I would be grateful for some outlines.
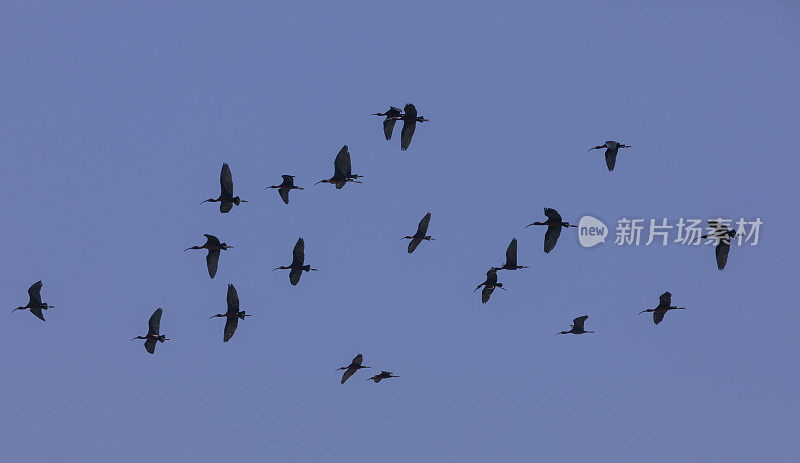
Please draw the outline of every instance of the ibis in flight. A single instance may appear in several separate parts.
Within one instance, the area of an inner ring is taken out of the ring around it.
[[[214,278],[217,272],[219,259],[221,254],[221,250],[226,250],[234,247],[221,242],[217,237],[209,234],[204,234],[207,240],[202,246],[193,246],[186,249],[184,251],[200,249],[207,249],[208,251],[206,258],[207,267],[210,278]]]
[[[228,213],[232,208],[234,204],[238,206],[241,202],[247,202],[246,200],[242,200],[239,196],[234,196],[233,189],[233,184],[231,172],[228,164],[224,163],[221,170],[220,179],[221,192],[218,198],[210,198],[202,202],[220,202],[220,213]]]
[[[304,188],[294,185],[294,176],[290,175],[282,175],[283,180],[281,184],[267,187],[264,189],[278,189],[279,195],[285,204],[289,204],[289,193],[292,189],[296,189],[303,190]]]
[[[496,268],[491,268],[486,274],[486,280],[475,288],[474,292],[482,286],[484,286],[481,295],[481,299],[482,303],[487,303],[489,299],[495,288],[499,288],[505,290],[502,283],[498,283],[497,278],[497,273]]]
[[[725,224],[720,221],[711,220],[707,222],[713,230],[711,234],[707,235],[703,235],[700,237],[704,239],[711,238],[716,238],[717,242],[715,249],[716,260],[719,271],[725,268],[727,262],[731,239],[742,235],[733,230],[729,230]]]
[[[545,207],[544,212],[547,218],[546,222],[535,222],[528,225],[525,228],[535,225],[543,225],[548,227],[545,235],[544,244],[544,252],[549,253],[555,246],[560,235],[562,227],[577,227],[577,225],[571,225],[568,223],[563,221],[559,213],[554,209]]]
[[[494,267],[495,270],[513,270],[525,268],[530,268],[527,266],[522,266],[517,264],[517,239],[513,238],[507,248],[506,255],[506,260],[502,267]]]
[[[150,354],[154,354],[157,341],[162,343],[170,338],[165,338],[165,335],[159,334],[160,328],[160,322],[162,314],[162,309],[158,308],[151,316],[148,322],[148,332],[146,336],[139,336],[132,338],[132,340],[141,339],[145,340],[144,344],[145,348]]]
[[[227,309],[226,313],[213,315],[209,318],[221,317],[225,317],[226,319],[223,336],[223,341],[228,342],[234,334],[238,326],[238,320],[240,319],[244,320],[246,316],[252,316],[244,311],[239,311],[239,299],[237,291],[233,284],[229,284],[227,292]]]
[[[647,309],[640,312],[639,314],[649,312],[653,312],[653,320],[655,324],[659,324],[663,319],[666,313],[670,310],[682,310],[686,308],[680,307],[671,306],[671,293],[668,291],[659,296],[659,305],[655,308]]]
[[[42,281],[38,281],[30,286],[28,290],[29,300],[28,304],[14,309],[11,311],[29,309],[32,314],[43,321],[45,321],[42,311],[54,307],[42,301],[41,294],[41,290],[43,285]]]
[[[605,158],[608,170],[613,171],[615,166],[618,149],[623,148],[628,148],[632,146],[622,144],[618,142],[614,141],[606,141],[604,145],[600,145],[589,149],[588,151],[595,149],[600,149],[605,148]]]
[[[381,380],[391,378],[396,378],[400,376],[396,376],[392,374],[394,373],[388,371],[382,371],[378,374],[366,379],[366,381],[372,380],[376,383],[379,383]]]
[[[423,117],[417,115],[417,110],[413,104],[408,104],[404,106],[403,114],[400,118],[403,120],[403,127],[401,133],[401,150],[405,151],[409,148],[416,126],[416,122],[428,122],[429,120]]]
[[[352,375],[356,373],[359,369],[370,368],[369,366],[363,366],[363,355],[359,352],[356,357],[354,357],[352,361],[348,366],[344,366],[337,369],[337,371],[342,370],[346,370],[342,376],[340,384],[344,384]]]
[[[584,322],[588,319],[588,315],[583,315],[585,316],[580,316],[574,319],[570,331],[562,331],[556,334],[575,334],[594,333],[594,331],[588,331],[584,329]]]
[[[431,216],[429,211],[420,221],[415,235],[411,236],[406,236],[401,239],[410,239],[408,247],[408,254],[413,253],[419,244],[424,240],[435,240],[432,236],[427,235],[427,231]]]
[[[305,256],[304,249],[304,241],[301,236],[296,243],[293,249],[293,262],[288,266],[284,266],[276,267],[273,271],[280,269],[290,269],[289,277],[291,285],[297,285],[299,281],[303,271],[307,272],[312,271],[317,271],[317,269],[311,268],[309,264],[304,265],[304,260]]]
[[[383,127],[384,133],[386,140],[390,140],[392,135],[394,126],[397,120],[402,117],[402,112],[400,109],[393,106],[390,106],[389,110],[384,113],[375,113],[371,115],[376,116],[381,116],[385,117],[383,123]]]
[[[315,184],[324,183],[330,183],[335,185],[337,189],[341,189],[347,182],[362,183],[356,179],[364,177],[357,174],[352,174],[350,154],[348,150],[348,146],[344,145],[338,153],[334,162],[334,174],[331,178],[321,180]]]

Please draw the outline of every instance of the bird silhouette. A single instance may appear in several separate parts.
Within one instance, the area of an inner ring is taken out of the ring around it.
[[[367,366],[362,366],[363,359],[363,355],[359,352],[356,357],[354,357],[352,361],[349,365],[338,368],[337,371],[342,370],[346,370],[343,374],[340,384],[344,384],[348,379],[360,369],[371,368]]]
[[[556,334],[575,334],[594,333],[594,331],[586,331],[584,328],[584,322],[588,319],[588,315],[584,315],[574,319],[570,331],[562,331]]]
[[[495,288],[499,288],[505,290],[502,283],[497,283],[497,275],[496,268],[491,268],[486,274],[486,280],[475,288],[474,292],[482,286],[484,286],[481,295],[481,299],[482,303],[487,303],[489,299]]]
[[[397,120],[402,117],[402,112],[400,109],[390,105],[390,109],[383,113],[375,113],[371,115],[376,116],[384,116],[383,127],[384,133],[386,140],[390,140],[392,135],[394,126]]]
[[[653,318],[654,324],[659,324],[663,319],[666,313],[670,310],[682,310],[686,308],[680,307],[671,306],[671,293],[668,291],[659,296],[659,305],[655,308],[647,309],[640,312],[639,314],[649,312],[653,312]]]
[[[429,120],[423,117],[417,115],[417,110],[413,104],[406,104],[401,117],[404,123],[401,133],[401,150],[405,151],[409,148],[416,126],[416,122],[428,122]]]
[[[24,306],[18,307],[12,310],[12,312],[19,310],[29,309],[32,314],[43,321],[45,321],[43,310],[55,307],[42,301],[41,295],[41,291],[43,284],[41,280],[40,280],[30,286],[28,290],[29,302]]]
[[[547,218],[546,222],[535,222],[528,225],[525,228],[535,225],[543,225],[548,227],[545,235],[544,246],[544,252],[548,253],[554,249],[561,232],[562,227],[577,227],[577,225],[571,225],[568,223],[563,221],[559,213],[554,209],[545,207],[544,212]]]
[[[710,227],[714,229],[710,235],[703,235],[700,237],[704,239],[711,238],[716,238],[717,242],[715,249],[716,260],[718,268],[718,270],[722,270],[726,267],[729,252],[731,239],[740,236],[735,230],[729,230],[725,224],[720,221],[713,220],[709,220],[708,223]]]
[[[209,234],[204,234],[207,240],[202,246],[193,246],[186,249],[183,251],[202,249],[207,249],[208,251],[206,258],[208,273],[213,280],[217,272],[220,255],[222,250],[232,249],[234,247],[221,242],[217,237]]]
[[[424,240],[436,240],[427,234],[427,229],[430,221],[431,215],[429,211],[420,221],[416,233],[412,236],[406,236],[401,239],[410,239],[408,247],[408,254],[413,253],[419,244]]]
[[[227,292],[227,309],[226,313],[213,315],[209,318],[222,317],[226,317],[226,322],[223,334],[223,341],[228,342],[234,334],[238,326],[238,320],[240,319],[244,320],[246,316],[252,316],[244,311],[239,311],[239,299],[237,291],[233,284],[229,284]]]
[[[614,141],[606,141],[604,145],[600,145],[589,149],[588,151],[595,149],[599,149],[606,148],[605,155],[606,164],[609,171],[613,171],[615,166],[618,149],[623,148],[628,148],[632,146],[622,144],[618,142]]]
[[[304,188],[294,185],[294,176],[290,175],[282,175],[283,180],[281,184],[267,187],[264,189],[278,189],[279,195],[285,204],[289,204],[289,193],[292,189],[296,189],[303,190]]]
[[[331,178],[318,181],[315,185],[321,183],[330,183],[335,185],[337,189],[341,189],[347,182],[362,183],[356,179],[364,177],[362,175],[352,174],[351,159],[347,144],[340,149],[334,161],[334,174]]]
[[[202,202],[220,202],[220,213],[228,213],[232,208],[234,204],[238,206],[241,202],[247,202],[246,200],[242,200],[239,196],[234,196],[233,183],[230,169],[227,163],[224,163],[220,175],[220,184],[221,190],[220,195],[217,199],[210,198]]]
[[[162,309],[158,308],[151,316],[148,322],[148,332],[146,336],[139,336],[132,338],[132,340],[141,339],[145,340],[144,344],[145,348],[150,354],[154,354],[157,341],[162,343],[169,339],[159,333],[160,329],[160,322],[162,314]]]
[[[392,374],[394,373],[388,371],[380,371],[382,372],[378,374],[366,379],[366,381],[372,380],[376,383],[379,383],[381,380],[391,378],[396,378],[400,376],[396,376]]]
[[[284,266],[276,267],[273,271],[280,269],[290,269],[289,277],[291,285],[297,285],[299,281],[303,271],[309,272],[310,271],[317,271],[317,269],[311,268],[310,265],[304,265],[304,260],[305,256],[304,249],[304,241],[301,236],[296,243],[293,249],[293,262],[288,266]]]
[[[517,264],[517,239],[513,238],[507,248],[506,253],[506,260],[504,264],[500,267],[492,267],[496,270],[514,270],[518,269],[529,268],[528,266],[522,266]]]

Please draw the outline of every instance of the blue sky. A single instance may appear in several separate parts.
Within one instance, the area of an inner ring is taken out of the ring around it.
[[[0,441],[8,461],[218,461],[484,461],[797,461],[798,386],[795,284],[798,148],[800,6],[793,2],[393,2],[78,2],[9,2],[0,5],[0,146],[6,265],[0,271],[0,290],[8,310],[25,303],[27,286],[42,278],[44,299],[55,306],[43,324],[28,313],[8,314],[0,344]],[[579,247],[575,230],[565,231],[553,253],[542,253],[543,230],[525,225],[541,218],[544,206],[557,208],[569,222],[587,213],[613,223],[619,217],[761,217],[761,244],[733,249],[726,270],[717,272],[711,247]],[[409,102],[432,121],[419,126],[409,151],[383,139],[377,112]],[[520,263],[532,269],[500,273],[508,292],[497,291],[486,306],[472,291],[516,236]],[[235,284],[248,317],[228,345],[221,342],[223,322],[207,316],[224,311],[227,283]],[[350,146],[354,172],[365,175],[364,184],[349,184],[342,190],[312,183],[332,175],[332,160],[343,143]],[[221,163],[230,163],[238,195],[249,201],[225,215],[201,200],[217,195]],[[180,252],[202,241],[207,232],[236,247],[223,254],[217,277],[209,280],[201,253]],[[372,368],[392,370],[400,379],[366,384],[367,369],[340,387],[338,368],[360,351]],[[288,264],[298,236],[305,238],[307,262],[317,269],[292,288],[276,266]],[[151,356],[129,338],[145,333],[148,316],[163,306],[162,330],[170,339]],[[430,210],[433,240],[409,256],[402,240]],[[654,305],[666,289],[685,311],[670,313],[659,327],[639,311]],[[630,144],[609,174],[600,151],[585,151],[609,139]],[[287,207],[271,189],[287,172],[302,186]],[[553,336],[585,313],[593,336]]]

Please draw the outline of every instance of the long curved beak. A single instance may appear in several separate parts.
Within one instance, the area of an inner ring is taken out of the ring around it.
[[[205,200],[200,203],[201,204],[202,204],[206,202],[210,202],[210,200]]]
[[[140,338],[137,337],[135,337],[130,340],[132,341]]]
[[[193,247],[190,247],[183,250],[183,252],[185,252],[191,249],[193,249]]]
[[[648,310],[644,310],[638,313],[639,314],[646,313],[647,311]]]
[[[12,309],[12,314],[15,311],[25,309],[23,308],[20,307]]]
[[[280,269],[280,267],[276,267],[278,268],[275,268],[271,271],[274,271]]]
[[[527,228],[535,224],[533,223],[532,223],[528,225],[524,228]]]
[[[313,185],[315,186],[320,183],[324,183],[324,180],[322,180],[317,182]]]

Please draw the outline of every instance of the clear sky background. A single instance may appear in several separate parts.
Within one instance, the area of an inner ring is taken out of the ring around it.
[[[2,2],[0,8],[0,139],[3,261],[0,290],[6,308],[0,345],[0,440],[4,460],[17,462],[270,461],[483,462],[487,461],[706,462],[798,461],[798,397],[797,209],[800,4],[788,0],[713,2],[246,2]],[[619,217],[761,217],[761,244],[733,248],[725,271],[716,270],[713,247],[579,247],[574,229],[565,231],[553,253],[542,253],[543,229],[523,226],[541,218],[543,206],[556,207],[569,222],[587,213],[612,223]],[[407,153],[383,137],[377,112],[411,101],[426,118]],[[519,262],[533,268],[499,275],[509,291],[497,291],[485,306],[473,290],[513,237],[519,238]],[[222,344],[223,321],[207,317],[225,310],[226,284],[235,283],[248,317],[229,344]],[[230,163],[237,193],[249,202],[224,215],[201,200],[217,195],[221,163]],[[367,177],[340,190],[313,182],[332,175],[334,155],[344,143],[350,146],[354,171]],[[204,252],[181,252],[202,241],[208,232],[235,246],[223,254],[215,280],[206,274]],[[270,270],[289,261],[297,237],[305,238],[307,262],[318,269],[291,288],[287,273]],[[162,330],[170,339],[152,356],[130,337],[145,334],[147,318],[163,306]],[[27,312],[9,312],[27,301],[27,286],[41,278],[45,300],[56,306],[42,323]],[[409,256],[402,240],[430,210],[433,240]],[[665,289],[685,311],[671,312],[658,327],[638,311],[655,305]],[[585,151],[609,139],[630,144],[609,174],[600,151]],[[341,387],[335,370],[360,352],[369,366]],[[287,207],[271,189],[286,172],[302,187]],[[595,335],[554,337],[583,313]],[[401,378],[376,384],[363,381],[378,368],[394,371]]]

